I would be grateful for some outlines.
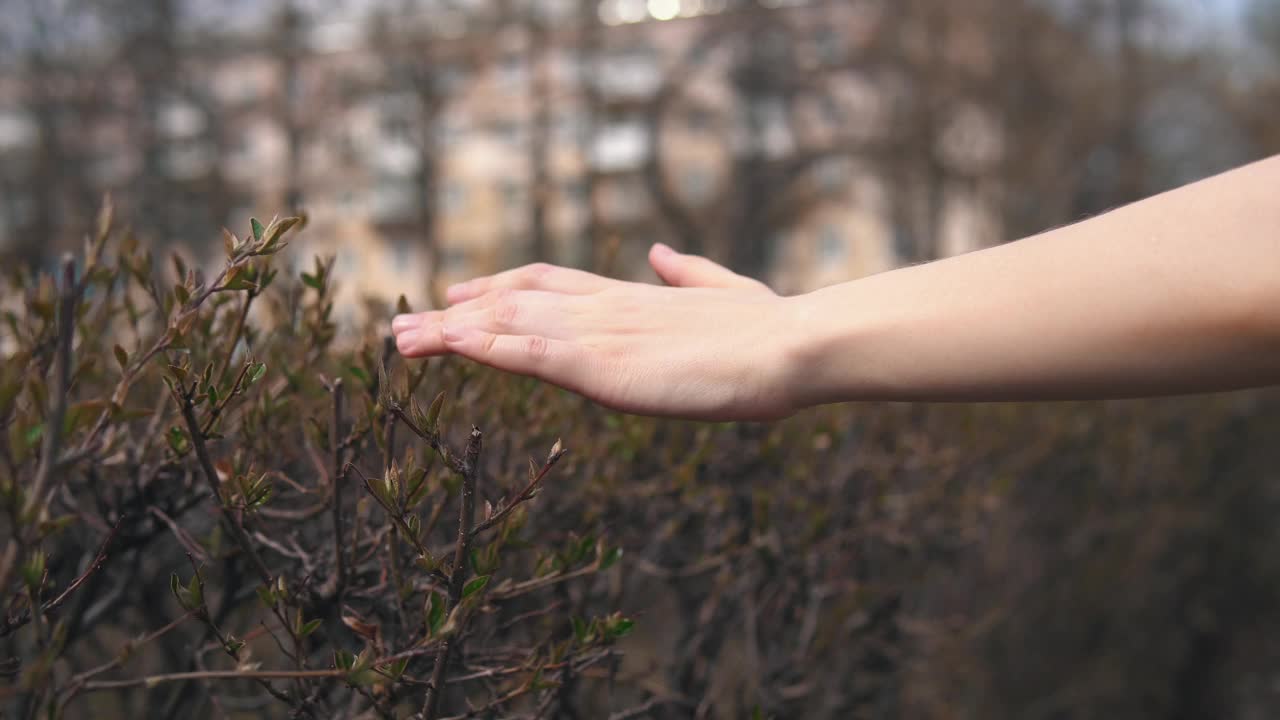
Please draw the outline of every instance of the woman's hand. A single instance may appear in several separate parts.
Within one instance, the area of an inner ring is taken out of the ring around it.
[[[586,272],[538,263],[448,288],[449,309],[397,316],[392,325],[399,351],[408,358],[454,353],[495,368],[537,377],[623,412],[702,419],[770,419],[786,416],[798,409],[792,396],[795,354],[788,338],[796,336],[799,310],[791,299],[781,298],[760,282],[734,273],[702,257],[681,254],[659,243],[651,249],[649,261],[668,287],[608,279]]]

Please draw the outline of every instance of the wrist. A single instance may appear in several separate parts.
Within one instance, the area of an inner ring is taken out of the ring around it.
[[[838,373],[833,366],[839,357],[839,333],[832,317],[844,314],[845,308],[838,305],[828,287],[801,295],[788,297],[783,300],[787,307],[785,327],[780,334],[781,361],[788,404],[796,411],[806,408],[845,399],[837,386],[836,379]]]
[[[796,409],[830,403],[891,397],[894,380],[887,371],[891,365],[882,358],[888,332],[895,323],[892,312],[885,310],[876,313],[874,301],[864,297],[872,288],[864,281],[855,281],[828,287],[790,298],[789,326],[783,352],[789,388],[789,399]]]

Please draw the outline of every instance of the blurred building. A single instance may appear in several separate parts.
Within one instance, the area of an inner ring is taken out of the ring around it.
[[[0,78],[0,155],[9,175],[0,216],[0,239],[31,226],[36,200],[23,194],[23,169],[74,158],[86,177],[78,192],[64,193],[46,213],[90,212],[91,198],[108,189],[145,230],[160,220],[166,238],[183,241],[217,261],[219,225],[246,229],[248,217],[305,208],[310,222],[290,256],[305,266],[311,253],[335,254],[345,291],[426,302],[426,276],[445,282],[536,258],[645,278],[644,253],[655,239],[703,252],[765,277],[785,293],[801,291],[919,260],[916,212],[936,215],[933,255],[957,253],[995,242],[1001,236],[995,208],[1000,187],[971,178],[931,188],[927,198],[905,197],[894,156],[904,79],[877,69],[874,46],[887,21],[883,3],[788,0],[539,0],[530,4],[470,1],[457,3],[336,3],[319,12],[286,1],[252,22],[219,23],[182,34],[167,77],[148,88],[144,72],[119,53],[96,59],[91,48],[81,53],[83,63],[102,63],[111,82],[84,89],[79,112],[58,111],[73,126],[41,129],[39,107],[79,90],[38,88],[18,82],[19,65]],[[981,105],[972,104],[934,129],[933,142],[960,167],[991,165],[1000,156],[1000,130]],[[942,46],[948,62],[983,64],[982,36],[958,28]]]

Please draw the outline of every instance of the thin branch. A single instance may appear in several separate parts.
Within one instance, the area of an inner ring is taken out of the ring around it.
[[[175,537],[187,552],[197,558],[203,564],[209,563],[209,558],[203,547],[169,516],[157,507],[151,505],[147,511],[166,524]]]
[[[257,293],[251,290],[247,290],[233,329],[224,352],[224,357],[220,367],[214,376],[215,382],[224,377],[230,365],[236,347],[239,343],[251,305]]]
[[[473,528],[477,479],[479,471],[479,460],[482,443],[482,433],[473,426],[462,462],[463,473],[459,515],[459,523],[454,562],[450,573],[449,594],[449,607],[451,612],[455,610],[461,598],[469,566],[468,560]],[[455,651],[463,632],[460,627],[454,635],[445,640],[435,663],[421,713],[424,720],[435,720],[438,712],[439,700],[450,658]]]
[[[411,543],[420,556],[434,562],[434,554],[423,544],[421,540],[408,526],[399,510],[387,504],[378,492],[373,488],[371,479],[362,472],[354,464],[349,462],[344,466],[344,470],[354,470],[360,477],[366,489],[387,515],[392,522],[394,527],[399,529],[401,535]],[[450,582],[449,576],[437,569],[432,571],[432,576],[446,584]]]
[[[496,512],[488,519],[476,526],[472,532],[473,538],[488,529],[499,524],[518,506],[531,499],[536,493],[542,481],[556,463],[565,455],[567,451],[557,449],[517,497]]]
[[[429,431],[420,428],[404,411],[399,405],[394,404],[388,409],[394,414],[413,432],[428,443],[455,473],[462,475],[466,472],[464,460],[460,459],[449,450],[448,446],[441,442],[439,433],[433,430]]]
[[[221,500],[218,478],[213,464],[209,456],[206,444],[189,397],[176,397],[186,424],[204,477],[216,504],[234,539],[250,559],[265,583],[270,587],[274,579],[272,574],[252,544],[250,539],[234,516]]]
[[[43,605],[42,612],[46,614],[52,612],[62,605],[90,576],[101,568],[107,557],[107,551],[117,535],[124,518],[120,518],[110,530],[107,536],[100,544],[94,559],[88,568],[76,578],[57,596]],[[6,620],[3,626],[0,626],[0,637],[5,637],[26,624],[31,619],[29,607],[23,615],[15,620]]]
[[[19,517],[22,526],[8,544],[4,553],[0,558],[0,594],[7,589],[21,549],[31,542],[34,531],[49,501],[51,492],[50,484],[55,476],[55,465],[60,465],[59,456],[64,419],[68,402],[71,365],[71,356],[75,325],[75,313],[79,292],[76,281],[76,267],[74,258],[68,254],[62,258],[62,285],[58,304],[56,352],[55,356],[53,385],[49,394],[49,410],[43,426],[43,441],[40,464]]]
[[[112,660],[78,674],[70,680],[62,702],[63,706],[89,685],[91,678],[120,666],[130,657],[135,649],[146,645],[170,632],[200,612],[200,608],[193,608],[169,623],[158,629],[149,633],[134,641],[127,641],[123,650],[117,657]]]
[[[332,413],[329,438],[331,450],[331,483],[332,521],[334,529],[335,581],[332,595],[340,601],[346,583],[346,573],[342,503],[342,492],[346,475],[346,469],[343,465],[343,449],[339,442],[343,417],[343,384],[341,378],[336,378],[331,386],[332,404]]]
[[[335,678],[345,675],[347,671],[343,669],[329,669],[325,670],[289,670],[255,671],[230,670],[218,671],[199,671],[163,674],[123,680],[87,682],[82,689],[90,692],[144,686],[149,688],[163,683],[196,680],[214,680],[218,679],[235,680],[309,679]]]

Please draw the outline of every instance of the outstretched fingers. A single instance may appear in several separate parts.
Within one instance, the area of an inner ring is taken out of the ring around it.
[[[585,348],[569,342],[536,335],[512,335],[491,333],[475,327],[445,325],[441,330],[442,340],[447,350],[485,365],[509,372],[532,376],[572,390],[578,390],[585,373],[587,360]]]
[[[544,291],[499,289],[443,310],[397,316],[392,323],[398,350],[407,357],[423,357],[443,354],[450,351],[441,333],[443,326],[455,329],[470,328],[497,335],[538,336],[554,339],[573,339],[576,297]]]
[[[575,295],[595,293],[617,282],[588,272],[542,263],[535,263],[492,275],[478,278],[450,286],[446,291],[446,299],[452,305],[479,297],[489,292],[500,289],[542,290]]]

